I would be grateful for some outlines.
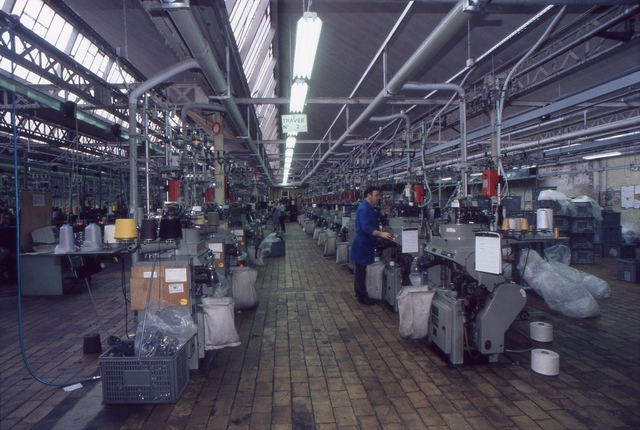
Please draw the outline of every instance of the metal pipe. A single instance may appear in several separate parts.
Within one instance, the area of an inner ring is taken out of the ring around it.
[[[380,122],[391,121],[397,119],[403,119],[405,123],[406,143],[407,155],[406,153],[407,165],[407,169],[409,172],[411,165],[411,160],[409,155],[410,145],[410,118],[404,113],[398,113],[400,114],[395,114],[387,116],[377,117],[371,117],[370,121],[376,122]]]
[[[460,1],[447,15],[388,83],[386,90],[382,90],[371,103],[344,133],[340,136],[336,142],[302,180],[303,183],[309,180],[329,157],[346,142],[349,137],[355,134],[358,129],[371,118],[377,109],[384,105],[389,94],[387,92],[394,93],[400,90],[404,84],[438,52],[466,23],[474,15],[463,12],[463,1]]]
[[[199,28],[198,24],[190,10],[186,9],[170,9],[168,12],[176,27],[184,39],[192,54],[198,61],[205,77],[209,82],[216,93],[226,95],[221,100],[222,105],[226,108],[231,120],[237,128],[239,133],[246,142],[251,151],[255,156],[257,161],[270,182],[273,183],[270,173],[258,149],[249,134],[249,131],[236,102],[229,93],[229,89],[224,74],[218,65],[215,57]]]
[[[461,148],[461,163],[462,197],[467,196],[468,192],[467,151],[467,135],[465,90],[459,85],[451,83],[411,83],[403,86],[402,90],[434,91],[441,90],[454,91],[458,93],[459,97],[460,134]]]
[[[130,194],[129,199],[129,213],[132,214],[137,223],[139,222],[137,213],[138,201],[137,148],[137,121],[136,117],[137,99],[147,91],[177,74],[193,68],[199,68],[198,62],[193,59],[188,59],[168,68],[153,77],[142,83],[131,91],[128,102],[129,108],[129,174],[130,172],[129,185]]]

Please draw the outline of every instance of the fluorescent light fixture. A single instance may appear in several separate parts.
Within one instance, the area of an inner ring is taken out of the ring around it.
[[[285,158],[293,157],[294,149],[289,148],[285,150]]]
[[[298,22],[297,26],[294,65],[293,73],[295,78],[310,79],[321,30],[322,23],[315,12],[305,12],[302,17]]]
[[[296,144],[296,137],[292,136],[288,136],[286,139],[286,148],[289,149],[294,149]]]
[[[584,156],[583,155],[583,160],[591,160],[603,158],[613,157],[622,155],[621,152],[616,151],[614,152],[609,152],[603,153]]]
[[[449,181],[453,179],[451,177],[447,177],[445,178],[441,178],[440,180],[441,182],[445,181]]]
[[[603,138],[594,139],[594,141],[604,141],[608,140],[613,139],[624,137],[631,135],[639,134],[640,132],[640,131],[632,131],[634,132],[630,132],[607,137]]]
[[[299,113],[303,112],[304,106],[305,104],[308,87],[307,83],[301,79],[297,79],[293,84],[291,89],[290,110],[291,113]]]

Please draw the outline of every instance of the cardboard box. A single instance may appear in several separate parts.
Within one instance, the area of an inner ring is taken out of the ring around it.
[[[150,301],[160,299],[177,306],[185,306],[189,305],[189,270],[188,266],[179,266],[175,267],[161,266],[156,266],[153,276],[153,280]],[[145,266],[143,267],[132,267],[130,284],[131,286],[131,310],[143,310],[145,306],[148,288],[151,278],[151,266]]]

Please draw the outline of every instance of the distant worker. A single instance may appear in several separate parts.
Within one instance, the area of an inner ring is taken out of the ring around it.
[[[273,227],[274,231],[278,231],[280,226],[280,220],[281,214],[278,202],[276,201],[273,207]]]
[[[278,206],[280,213],[280,218],[279,222],[281,231],[283,234],[285,231],[285,226],[286,208],[282,200],[279,204]]]
[[[378,205],[381,197],[381,193],[379,188],[370,186],[365,189],[364,194],[364,200],[358,205],[355,216],[355,229],[356,233],[351,247],[350,258],[354,263],[355,267],[355,275],[354,284],[355,294],[358,301],[363,304],[370,305],[376,302],[368,297],[366,286],[366,266],[370,264],[374,263],[374,248],[377,236],[389,240],[395,240],[391,233],[378,230],[380,213],[374,207]]]

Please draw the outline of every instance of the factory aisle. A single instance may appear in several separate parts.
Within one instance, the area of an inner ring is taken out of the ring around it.
[[[335,257],[323,257],[323,249],[294,222],[286,227],[286,256],[266,259],[255,286],[259,296],[259,308],[236,314],[236,326],[242,339],[241,346],[217,351],[207,378],[193,378],[176,404],[142,405],[102,405],[98,381],[70,393],[38,383],[24,370],[18,349],[15,294],[3,288],[0,300],[2,323],[0,363],[1,429],[52,428],[57,422],[76,423],[73,429],[419,429],[482,429],[505,428],[532,429],[640,428],[640,285],[616,280],[615,260],[598,259],[594,265],[578,266],[611,282],[612,297],[599,301],[602,316],[590,319],[572,319],[550,311],[536,318],[553,325],[553,342],[536,344],[560,354],[560,375],[543,376],[530,370],[530,353],[508,353],[499,364],[479,362],[453,367],[423,340],[402,340],[398,333],[398,315],[385,305],[362,306],[353,298],[353,274],[344,266],[335,265]],[[77,287],[69,295],[53,298],[30,298],[25,301],[25,338],[29,354],[42,378],[63,381],[98,373],[98,354],[82,355],[82,337],[91,329],[96,332],[100,327],[85,289]],[[119,265],[95,276],[92,292],[106,326],[114,333],[125,333]],[[539,297],[529,297],[526,311],[537,312],[549,310]],[[509,349],[520,349],[527,346],[523,336],[509,332]],[[517,321],[513,326],[528,334],[530,321]]]

